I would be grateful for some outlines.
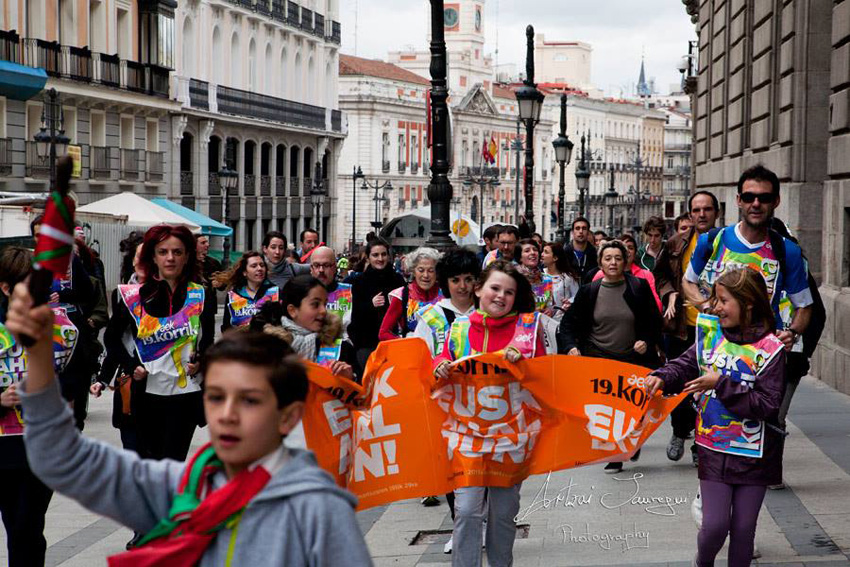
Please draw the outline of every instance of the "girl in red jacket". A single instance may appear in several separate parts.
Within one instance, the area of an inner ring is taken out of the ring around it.
[[[475,292],[478,309],[468,317],[458,317],[453,323],[441,354],[434,359],[435,376],[442,379],[448,378],[451,362],[465,356],[486,353],[501,353],[511,362],[546,354],[533,293],[528,280],[509,262],[497,260],[484,269],[476,285]],[[455,489],[455,510],[452,557],[453,566],[480,567],[482,559],[481,546],[483,523],[487,516],[486,545],[488,564],[492,566],[508,566],[512,564],[512,549],[517,529],[513,519],[519,510],[520,490],[521,482],[509,488],[476,486]]]
[[[728,566],[745,567],[751,563],[758,514],[768,485],[781,482],[783,441],[777,418],[785,387],[785,357],[783,344],[774,334],[775,320],[764,280],[759,273],[747,267],[726,272],[716,280],[710,300],[715,315],[699,314],[696,327],[696,344],[647,378],[649,396],[661,390],[672,393],[684,391],[697,396],[696,444],[698,448],[698,473],[703,504],[703,518],[697,541],[697,555],[693,565],[704,567],[713,566],[715,557],[729,535]]]

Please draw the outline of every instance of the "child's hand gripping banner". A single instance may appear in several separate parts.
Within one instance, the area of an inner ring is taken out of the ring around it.
[[[404,499],[446,493],[460,486],[511,486],[531,475],[601,462],[626,460],[635,453],[684,396],[648,399],[643,381],[649,370],[638,366],[601,359],[552,355],[512,364],[499,355],[489,354],[461,359],[453,365],[449,380],[434,379],[429,352],[422,340],[413,338],[381,343],[368,361],[363,387],[312,364],[309,371],[311,383],[303,421],[308,445],[316,454],[320,465],[359,498],[359,510]]]

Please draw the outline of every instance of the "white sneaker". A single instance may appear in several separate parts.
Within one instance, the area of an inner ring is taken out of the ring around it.
[[[752,558],[755,559],[761,558],[762,555],[758,548],[758,547],[754,542],[753,553]]]
[[[444,546],[443,551],[444,554],[448,554],[452,553],[453,545],[453,539],[451,535],[449,539]]]
[[[483,523],[482,538],[482,543],[481,545],[482,549],[485,548],[486,541],[487,523],[486,519]]]

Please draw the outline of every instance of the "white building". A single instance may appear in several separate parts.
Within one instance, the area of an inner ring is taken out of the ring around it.
[[[578,41],[547,41],[543,33],[538,33],[535,37],[535,80],[540,83],[566,83],[572,87],[587,91],[592,88],[591,78],[592,48],[590,44]]]
[[[691,192],[692,178],[691,158],[692,150],[692,121],[690,113],[674,108],[664,108],[660,110],[666,114],[664,154],[664,215],[666,220],[673,220],[677,216],[687,211],[687,199]]]
[[[229,219],[235,230],[234,250],[258,249],[263,233],[273,229],[280,230],[294,243],[306,227],[321,228],[322,240],[334,243],[340,239],[329,219],[337,215],[338,194],[336,166],[345,132],[345,119],[338,108],[337,100],[340,33],[338,0],[195,0],[180,3],[176,13],[177,44],[173,92],[182,107],[172,117],[172,183],[176,198],[186,205],[221,221],[225,207],[218,173],[225,161],[238,172],[238,192],[229,199]],[[310,195],[319,174],[327,197],[317,220]]]

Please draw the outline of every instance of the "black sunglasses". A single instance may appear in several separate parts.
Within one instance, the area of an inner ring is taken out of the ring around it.
[[[739,195],[743,202],[749,204],[753,203],[757,199],[763,204],[770,204],[774,203],[776,199],[776,195],[773,193],[760,193],[744,192]]]

